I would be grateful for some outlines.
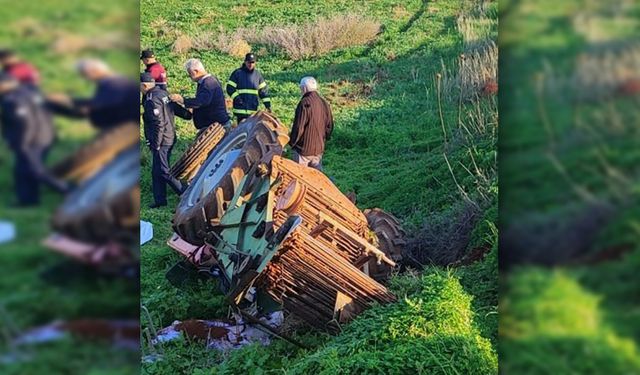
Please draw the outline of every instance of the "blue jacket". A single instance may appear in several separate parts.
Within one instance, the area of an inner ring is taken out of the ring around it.
[[[226,109],[224,94],[220,83],[215,76],[208,74],[199,80],[198,83],[195,98],[184,98],[184,104],[186,108],[193,108],[193,118],[194,124],[197,129],[205,128],[215,122],[223,124],[229,121],[229,116]]]
[[[100,129],[107,129],[121,124],[127,122],[139,122],[140,117],[139,98],[139,87],[135,82],[127,78],[120,76],[114,76],[100,80],[97,84],[96,90],[93,97],[89,99],[75,99],[76,105],[86,106],[89,110],[88,116],[91,123],[96,127]]]

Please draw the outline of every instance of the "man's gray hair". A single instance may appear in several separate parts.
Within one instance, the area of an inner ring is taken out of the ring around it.
[[[187,60],[184,67],[187,72],[190,71],[196,70],[204,72],[205,70],[204,66],[200,60],[195,58],[190,58],[192,59]]]
[[[89,70],[97,70],[103,72],[110,72],[111,70],[109,66],[103,61],[98,59],[88,58],[79,60],[76,64],[76,68],[81,74]]]
[[[301,79],[300,84],[300,88],[305,92],[317,91],[318,86],[315,78],[310,76],[306,76]]]

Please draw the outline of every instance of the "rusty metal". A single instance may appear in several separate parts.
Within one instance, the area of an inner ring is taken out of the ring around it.
[[[121,152],[140,142],[140,128],[138,123],[124,123],[118,126],[100,133],[91,141],[84,145],[78,150],[53,166],[51,168],[52,173],[59,177],[73,181],[80,182],[89,178],[117,156]]]
[[[369,227],[366,216],[322,173],[276,155],[269,155],[254,166],[242,180],[236,193],[220,220],[212,224],[207,243],[213,251],[221,271],[225,294],[232,305],[244,308],[256,309],[256,300],[264,304],[257,307],[258,311],[267,311],[275,305],[321,329],[336,333],[341,325],[375,303],[387,303],[395,301],[395,296],[367,273],[372,264],[383,265],[390,271],[396,264],[390,255],[377,247],[377,236]],[[189,250],[179,251],[194,262],[202,249],[194,247]]]
[[[214,123],[197,136],[195,140],[176,162],[171,168],[170,173],[175,179],[190,181],[197,173],[200,167],[204,162],[210,153],[220,142],[225,135],[225,130],[219,123]]]

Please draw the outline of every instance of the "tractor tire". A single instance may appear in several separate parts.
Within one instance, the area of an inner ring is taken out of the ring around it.
[[[281,155],[283,147],[288,141],[288,130],[273,116],[264,112],[259,112],[241,123],[227,134],[221,142],[215,147],[181,197],[173,219],[173,228],[180,237],[191,244],[199,246],[204,244],[204,240],[212,222],[219,220],[226,210],[228,204],[236,193],[241,181],[253,165],[268,154]]]
[[[128,246],[133,246],[137,248],[139,239],[139,219],[140,199],[139,176],[140,150],[137,144],[118,154],[115,158],[89,179],[84,181],[73,191],[66,198],[60,207],[55,212],[52,221],[52,226],[55,231],[76,240],[89,243],[102,245],[113,241]]]
[[[171,175],[176,179],[189,182],[196,174],[199,168],[217,144],[221,141],[225,134],[224,128],[219,123],[214,123],[201,133],[182,155],[178,161],[173,165],[170,171]]]
[[[406,233],[402,228],[398,219],[392,215],[378,208],[364,210],[364,214],[367,219],[369,227],[375,234],[377,241],[376,246],[388,257],[398,264],[402,261],[406,245]],[[378,281],[385,281],[389,276],[392,270],[390,266],[385,263],[377,264],[375,260],[371,260],[368,265],[370,276]]]
[[[134,123],[126,123],[112,129],[102,132],[94,139],[69,156],[58,163],[51,168],[52,173],[59,178],[74,181],[83,181],[90,177],[104,166],[122,151],[135,144],[139,144],[140,134],[139,125]]]

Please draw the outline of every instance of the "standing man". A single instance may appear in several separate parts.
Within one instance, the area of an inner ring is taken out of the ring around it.
[[[140,58],[146,67],[145,72],[150,74],[154,79],[157,86],[167,91],[167,76],[165,68],[158,62],[153,51],[151,49],[147,49],[142,51]]]
[[[32,65],[22,60],[14,51],[7,49],[0,49],[0,64],[4,72],[16,78],[20,83],[34,86],[38,86],[40,82],[40,75],[36,68]]]
[[[173,101],[183,105],[187,108],[193,109],[193,119],[195,127],[201,132],[215,122],[220,123],[227,132],[231,129],[231,120],[226,109],[224,94],[219,80],[214,76],[208,73],[200,60],[193,58],[187,61],[185,65],[185,69],[192,81],[197,82],[196,96],[193,98],[184,98],[179,94],[171,94],[170,97]]]
[[[96,84],[96,90],[91,98],[71,98],[64,94],[52,94],[48,96],[49,104],[57,114],[78,118],[88,118],[92,126],[100,130],[107,130],[126,123],[140,123],[140,101],[139,92],[135,81],[115,73],[110,68],[105,62],[97,59],[85,59],[79,61],[76,66],[79,73],[83,78]]]
[[[173,177],[170,172],[170,160],[171,152],[176,140],[176,134],[174,120],[174,114],[186,119],[191,119],[191,113],[184,108],[170,101],[168,93],[155,82],[155,78],[149,73],[142,73],[140,89],[144,97],[143,102],[144,114],[143,112],[144,134],[152,153],[152,187],[154,202],[149,208],[157,208],[167,205],[166,188],[167,183],[176,194],[180,195],[183,191],[183,187],[180,181]]]
[[[239,123],[257,111],[260,99],[269,113],[271,110],[271,106],[267,84],[261,74],[256,68],[256,56],[252,53],[246,54],[244,62],[241,67],[235,70],[231,75],[227,83],[226,91],[233,101],[233,113],[236,117]]]
[[[26,84],[22,84],[13,76],[3,73],[0,77],[0,102],[2,130],[2,134],[15,156],[14,173],[14,183],[18,206],[31,206],[38,205],[40,196],[39,187],[41,182],[60,193],[67,193],[70,188],[68,183],[57,179],[49,172],[45,165],[45,160],[48,152],[55,139],[55,132],[51,116],[46,107],[44,99],[37,88]]]
[[[317,81],[312,77],[303,77],[300,83],[302,97],[296,109],[295,116],[291,132],[289,144],[293,150],[294,161],[300,164],[314,168],[322,171],[322,158],[325,147],[325,141],[329,139],[333,129],[333,119],[331,109],[329,105],[317,92]]]

